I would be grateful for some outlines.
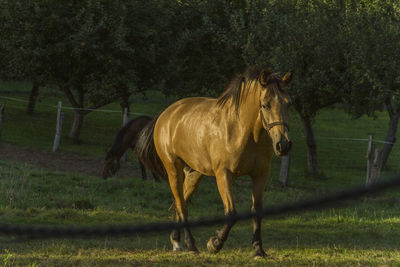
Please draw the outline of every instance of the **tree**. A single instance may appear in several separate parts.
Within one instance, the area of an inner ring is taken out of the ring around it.
[[[163,91],[166,95],[186,96],[191,95],[216,95],[223,91],[229,80],[245,67],[240,51],[236,47],[229,44],[231,30],[230,19],[231,13],[240,8],[244,1],[213,1],[185,0],[183,1],[178,1],[169,4],[170,18],[163,32],[166,33],[163,48],[164,53],[160,53],[160,55],[165,55],[158,58],[159,65],[163,66],[161,71],[165,84]]]
[[[383,147],[381,169],[385,167],[391,151],[396,141],[396,134],[400,117],[400,73],[397,71],[400,67],[400,5],[398,1],[362,1],[358,2],[354,2],[351,7],[351,14],[349,26],[350,35],[349,50],[350,59],[348,68],[349,70],[348,89],[345,96],[346,110],[355,117],[359,117],[363,115],[374,116],[376,111],[381,110],[385,107],[389,118],[389,125],[386,136],[386,143]]]
[[[36,31],[33,27],[39,27],[41,26],[28,21],[41,21],[32,10],[35,5],[26,5],[20,1],[10,1],[4,0],[0,3],[3,8],[1,17],[2,21],[1,35],[3,56],[2,65],[0,72],[1,78],[7,80],[28,80],[32,81],[32,88],[27,107],[27,114],[33,113],[37,97],[39,93],[39,87],[43,82],[43,66],[46,62],[41,60],[45,55],[46,51],[42,49],[37,44],[41,41],[37,38],[34,42],[30,41],[35,37],[30,34]]]
[[[79,138],[84,116],[91,111],[111,102],[118,97],[118,88],[124,87],[133,90],[136,79],[135,72],[132,67],[133,49],[126,42],[127,30],[124,20],[127,16],[124,1],[69,1],[68,3],[42,0],[43,1],[16,1],[8,5],[8,11],[13,22],[16,26],[16,33],[12,58],[17,62],[16,67],[24,66],[25,68],[21,76],[25,78],[39,79],[59,88],[66,96],[70,103],[75,109],[74,122],[69,135],[76,142]],[[17,51],[23,51],[19,55]],[[23,62],[28,62],[25,66]]]
[[[345,70],[343,63],[343,49],[346,43],[341,33],[343,29],[343,19],[345,12],[339,1],[274,1],[249,1],[249,6],[236,19],[234,23],[239,35],[245,38],[242,42],[244,44],[243,56],[247,64],[266,65],[274,70],[285,71],[289,68],[294,70],[294,79],[289,89],[294,108],[300,115],[307,146],[307,162],[309,172],[314,175],[318,173],[317,148],[312,126],[312,120],[321,109],[332,105],[341,101],[343,92],[343,81],[342,74]]]

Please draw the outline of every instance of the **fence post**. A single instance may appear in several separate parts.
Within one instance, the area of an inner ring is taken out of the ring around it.
[[[367,150],[366,159],[367,157],[367,162],[366,179],[366,185],[370,184],[369,183],[370,178],[371,174],[371,163],[372,151],[374,150],[373,137],[371,134],[369,137],[368,147]]]
[[[129,122],[128,109],[127,107],[124,108],[123,117],[123,122],[122,126],[124,126]],[[128,156],[129,148],[124,154],[122,157],[122,161],[125,162],[128,160]]]
[[[290,166],[290,151],[288,155],[281,158],[281,163],[280,176],[279,181],[282,187],[286,187],[288,183],[289,174]]]
[[[52,151],[54,152],[58,149],[60,141],[62,129],[62,126],[64,114],[61,110],[62,108],[62,103],[60,100],[58,103],[57,117],[56,132]]]
[[[0,107],[0,135],[1,137],[3,123],[4,117],[5,103],[3,103]]]
[[[367,153],[367,167],[366,184],[367,186],[371,185],[379,180],[380,176],[380,172],[382,163],[382,150],[377,148],[375,144],[373,142],[373,137],[372,134],[369,138],[368,148]]]
[[[123,117],[123,126],[124,126],[129,122],[128,109],[129,108],[124,108]]]

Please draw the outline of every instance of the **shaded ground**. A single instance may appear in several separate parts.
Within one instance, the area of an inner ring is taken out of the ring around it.
[[[7,160],[26,163],[52,170],[63,171],[85,174],[95,176],[101,176],[104,161],[102,160],[70,154],[47,152],[43,152],[30,149],[26,149],[2,143],[0,146],[0,160]],[[119,177],[137,177],[141,178],[140,168],[134,168],[131,163],[125,163],[121,162],[121,167],[116,176]],[[149,171],[148,173],[148,177],[152,177]],[[129,157],[133,157],[132,153]]]

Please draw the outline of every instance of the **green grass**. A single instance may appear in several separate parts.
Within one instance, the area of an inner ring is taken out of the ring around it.
[[[26,114],[26,104],[22,101],[27,101],[29,97],[28,93],[31,85],[28,83],[0,83],[0,102],[6,102],[5,119],[1,139],[10,144],[14,144],[23,147],[34,148],[43,151],[50,151],[54,142],[58,101],[62,101],[64,107],[68,108],[71,106],[62,94],[54,90],[47,88],[42,88],[37,102],[34,115],[30,115]],[[64,119],[61,142],[59,152],[69,152],[103,158],[106,150],[111,146],[115,135],[122,126],[122,112],[101,112],[105,110],[117,111],[121,110],[119,103],[115,102],[103,107],[98,111],[89,113],[84,119],[84,125],[81,132],[80,141],[81,145],[74,144],[68,137],[69,131],[73,122],[74,112],[69,109],[63,109],[64,115]],[[138,100],[142,100],[131,105],[132,118],[137,116],[137,113],[153,116],[157,115],[160,110],[166,107],[168,102],[170,101],[157,92],[149,92],[145,99],[141,94],[133,96]],[[145,100],[151,98],[163,103],[156,103],[152,102],[146,103]],[[13,91],[19,93],[1,93],[7,90]],[[8,98],[14,98],[21,101],[12,100]]]
[[[175,253],[170,252],[169,233],[87,239],[52,239],[10,243],[9,237],[0,236],[0,263],[7,266],[20,265],[42,266],[151,265],[204,266],[209,265],[228,266],[297,266],[301,265],[312,266],[387,266],[400,265],[400,199],[397,191],[393,190],[381,195],[366,197],[354,202],[348,202],[344,209],[331,208],[321,211],[311,211],[270,218],[263,221],[263,235],[264,246],[269,256],[265,260],[255,261],[251,259],[252,250],[251,243],[252,224],[248,221],[235,225],[223,250],[215,255],[207,253],[205,245],[209,237],[213,235],[217,227],[201,228],[192,230],[201,254]],[[76,224],[91,226],[109,224],[130,224],[169,221],[171,216],[168,211],[172,198],[166,183],[156,183],[152,180],[144,182],[136,177],[104,179],[72,173],[57,172],[19,163],[0,161],[0,222],[13,224],[68,225]],[[277,182],[279,174],[279,159],[274,157],[271,177],[264,198],[265,205],[275,205],[315,196],[364,182],[365,176],[367,143],[360,141],[341,141],[328,138],[368,138],[369,134],[374,134],[375,138],[383,141],[388,123],[387,113],[383,112],[377,114],[377,120],[365,117],[352,121],[340,108],[321,110],[314,122],[321,175],[317,177],[310,177],[306,171],[305,141],[298,116],[292,111],[290,135],[294,143],[288,189],[281,189]],[[63,96],[45,87],[41,92],[35,115],[25,115],[25,103],[7,100],[5,119],[1,142],[43,151],[50,152],[54,138],[57,101],[62,100],[65,106],[70,106]],[[72,120],[72,112],[66,110],[65,121],[59,153],[70,153],[99,158],[103,158],[122,122],[122,114],[114,113],[92,112],[86,117],[79,144],[73,144],[67,137]],[[223,214],[222,204],[213,178],[208,177],[203,180],[189,208],[190,220]],[[156,101],[144,102],[139,94],[132,106],[133,112],[155,115],[170,102],[157,92],[152,92],[147,98]],[[250,206],[251,184],[249,177],[241,177],[234,182],[234,197],[238,211],[248,211]],[[29,83],[0,83],[0,92],[9,89],[15,93],[0,95],[28,100]],[[388,164],[389,168],[383,175],[383,179],[399,171],[400,151],[395,145]],[[119,103],[112,103],[102,109],[120,110]]]
[[[321,211],[311,211],[269,218],[263,221],[263,241],[269,257],[261,261],[252,260],[251,238],[252,228],[250,221],[240,222],[232,230],[230,236],[221,253],[214,255],[207,252],[205,245],[208,239],[218,227],[196,228],[193,232],[200,251],[199,255],[183,253],[179,254],[170,252],[169,233],[138,235],[127,237],[109,237],[86,239],[53,239],[16,242],[5,236],[0,236],[0,261],[7,259],[13,265],[37,264],[42,266],[89,265],[168,265],[175,264],[179,266],[196,265],[232,265],[236,266],[251,265],[327,265],[400,265],[400,254],[398,249],[400,244],[400,201],[389,194],[381,196],[371,196],[355,202],[348,202],[346,208],[332,208]],[[78,225],[95,226],[113,224],[134,224],[163,221],[171,219],[168,210],[171,200],[170,192],[166,183],[157,183],[134,178],[125,178],[104,180],[100,178],[46,170],[27,165],[23,165],[0,160],[0,218],[2,223],[17,224],[64,225]],[[189,207],[191,220],[222,214],[222,207],[213,178],[205,178]],[[264,199],[265,205],[277,205],[316,195],[312,188],[304,189],[291,188],[283,190],[276,186],[270,186],[267,190]],[[242,178],[234,182],[234,193],[238,211],[247,211],[250,204],[250,179]]]

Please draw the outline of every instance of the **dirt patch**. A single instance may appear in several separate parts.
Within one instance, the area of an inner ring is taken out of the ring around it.
[[[24,149],[19,147],[6,144],[0,144],[0,160],[7,160],[25,163],[41,167],[47,169],[77,173],[95,176],[101,176],[104,161],[98,159],[70,154],[37,151],[32,149]],[[117,173],[116,177],[134,177],[141,178],[141,173],[139,168],[135,168],[127,163],[121,163],[121,168]],[[151,177],[150,171],[147,177]]]

